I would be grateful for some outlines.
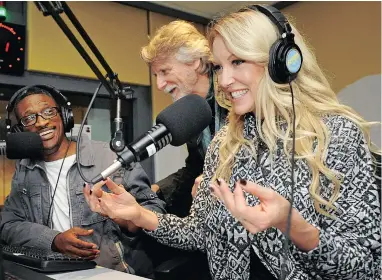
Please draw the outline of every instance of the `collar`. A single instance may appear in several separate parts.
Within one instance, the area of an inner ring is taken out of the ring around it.
[[[83,135],[81,138],[80,149],[81,156],[80,163],[81,165],[86,167],[90,167],[95,165],[94,151],[93,147],[92,142],[87,136]],[[42,167],[44,162],[43,160],[22,159],[20,162],[20,165],[24,166],[29,169],[33,169],[37,167]],[[72,136],[71,139],[73,142],[77,142],[77,136]],[[75,161],[76,163],[77,161],[77,156]]]

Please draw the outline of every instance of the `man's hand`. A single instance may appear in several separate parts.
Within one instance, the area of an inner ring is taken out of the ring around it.
[[[65,254],[91,259],[98,257],[100,252],[97,248],[97,244],[87,242],[82,240],[77,237],[82,236],[87,236],[92,234],[94,230],[87,230],[75,227],[68,230],[57,235],[54,240],[52,244],[52,250]]]
[[[158,192],[160,188],[159,185],[155,184],[151,185],[151,190],[156,193]]]
[[[191,193],[193,198],[195,198],[197,191],[198,188],[202,179],[202,175],[199,176],[195,179],[194,184],[192,188],[192,192]]]

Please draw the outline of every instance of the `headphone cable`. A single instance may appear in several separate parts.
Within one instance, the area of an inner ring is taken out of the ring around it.
[[[66,150],[65,155],[62,162],[59,172],[58,176],[54,190],[51,202],[50,203],[49,209],[47,222],[47,226],[51,227],[52,230],[53,226],[53,222],[51,226],[49,226],[50,221],[50,217],[54,215],[53,214],[54,208],[52,208],[54,202],[54,198],[56,193],[57,188],[60,177],[61,172],[64,164],[64,162],[67,156],[67,154],[69,150],[70,146],[72,142],[72,131],[71,129],[71,134],[69,144]]]
[[[294,198],[294,188],[295,182],[294,177],[295,161],[295,132],[296,128],[295,121],[296,117],[295,110],[294,97],[293,88],[291,82],[292,81],[289,81],[290,91],[291,89],[292,107],[293,117],[292,144],[291,167],[291,178],[290,205],[288,213],[286,231],[285,235],[285,239],[283,240],[283,244],[285,256],[282,260],[281,265],[281,278],[282,280],[286,279],[287,275],[287,262],[289,249],[290,238],[291,218],[292,214]]]

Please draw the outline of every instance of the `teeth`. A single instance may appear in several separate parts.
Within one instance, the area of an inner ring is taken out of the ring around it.
[[[231,94],[232,98],[237,99],[235,98],[239,98],[248,92],[248,90],[241,90],[239,91],[231,92]]]
[[[170,93],[171,95],[171,91],[172,91],[177,87],[175,86],[169,86],[165,88],[164,91],[166,93]]]
[[[53,130],[49,130],[44,132],[43,132],[38,135],[43,136],[53,132]]]

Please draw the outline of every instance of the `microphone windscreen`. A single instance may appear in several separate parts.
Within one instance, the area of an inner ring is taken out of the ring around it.
[[[200,134],[212,121],[212,114],[210,106],[205,99],[195,94],[188,94],[169,106],[165,109],[157,116],[156,121],[157,124],[162,123],[172,135],[171,145],[175,146],[179,146],[184,144]]]
[[[6,136],[6,157],[10,159],[22,159],[26,158],[35,159],[43,159],[43,145],[41,137],[37,133],[29,132],[18,132],[16,133],[11,133]]]

